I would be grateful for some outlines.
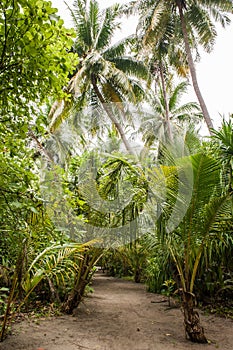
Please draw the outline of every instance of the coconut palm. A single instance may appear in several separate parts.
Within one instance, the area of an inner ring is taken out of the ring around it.
[[[170,78],[170,75],[175,71],[180,77],[187,78],[188,76],[188,63],[186,58],[186,54],[183,47],[181,39],[179,41],[177,37],[175,42],[173,39],[173,32],[169,26],[164,28],[163,36],[159,38],[156,43],[152,38],[153,45],[149,45],[151,40],[147,35],[151,35],[151,32],[145,33],[144,23],[139,22],[137,29],[137,35],[139,39],[140,37],[138,48],[139,52],[139,56],[144,56],[147,61],[150,68],[151,72],[154,77],[155,88],[155,92],[157,95],[158,86],[160,87],[163,94],[164,103],[165,109],[165,116],[167,127],[167,136],[171,142],[173,138],[170,122],[170,119],[168,102],[168,98],[166,89],[166,85]]]
[[[212,47],[217,34],[214,22],[219,22],[223,27],[231,21],[226,14],[232,12],[232,0],[226,0],[221,1],[213,0],[208,1],[196,0],[174,0],[170,1],[160,0],[152,0],[146,2],[142,0],[135,0],[130,2],[126,9],[128,13],[135,11],[140,13],[140,19],[141,27],[144,27],[144,42],[151,45],[156,43],[161,40],[169,27],[170,35],[170,40],[176,41],[180,42],[180,35],[182,34],[191,76],[194,89],[201,107],[206,123],[210,131],[214,127],[198,84],[193,56],[192,55],[192,49],[198,45],[202,45],[209,52]]]
[[[79,110],[88,104],[93,107],[93,112],[91,116],[89,115],[89,120],[96,114],[100,115],[105,113],[118,132],[127,150],[132,153],[132,150],[125,135],[122,124],[127,113],[123,104],[124,101],[136,102],[145,95],[143,87],[140,80],[148,80],[148,70],[143,63],[127,55],[127,51],[132,38],[128,38],[113,45],[111,43],[116,29],[119,28],[119,22],[117,17],[119,12],[119,4],[100,11],[97,0],[76,0],[72,9],[68,6],[72,16],[77,37],[71,50],[79,55],[79,63],[75,72],[73,73],[66,91],[72,95],[72,104],[63,101],[57,102],[52,108],[50,114],[52,131],[67,115],[67,111],[70,111],[71,106]]]
[[[180,104],[182,97],[187,91],[188,85],[188,81],[183,81],[174,86],[173,76],[170,76],[170,80],[167,82],[166,89],[166,95],[164,95],[164,88],[161,83],[158,91],[154,98],[151,114],[145,116],[141,126],[141,130],[143,133],[143,138],[148,148],[156,139],[164,142],[172,139],[169,136],[170,131],[174,135],[181,132],[181,127],[183,130],[186,122],[190,128],[192,124],[199,122],[203,116],[197,102],[189,102],[182,104]],[[167,112],[169,115],[169,121],[167,118]],[[170,129],[168,128],[168,124],[170,125]]]
[[[169,51],[166,41],[162,41],[154,50],[155,50],[149,62],[151,69],[155,79],[155,95],[163,95],[164,107],[167,132],[167,137],[171,142],[173,138],[172,133],[172,129],[170,121],[171,118],[169,110],[169,105],[166,85],[168,84],[171,76],[171,71],[175,68],[176,72],[183,77],[187,77],[187,66],[184,60],[184,54],[179,47],[173,47]],[[159,94],[158,91],[158,86],[159,88]]]

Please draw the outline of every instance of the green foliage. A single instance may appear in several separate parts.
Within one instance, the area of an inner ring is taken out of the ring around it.
[[[143,61],[137,60],[128,54],[131,42],[130,38],[125,39],[113,45],[111,43],[114,34],[119,25],[119,20],[118,15],[119,5],[114,5],[102,11],[99,8],[98,2],[94,0],[90,2],[80,0],[74,2],[73,8],[69,8],[72,16],[77,37],[71,50],[79,55],[80,61],[76,69],[72,75],[67,88],[67,92],[71,98],[71,104],[64,100],[62,104],[55,102],[49,115],[50,121],[50,129],[53,133],[64,120],[75,112],[80,113],[86,106],[90,107],[88,115],[89,117],[88,123],[93,125],[93,121],[101,119],[102,125],[106,123],[106,119],[110,120],[110,125],[113,125],[119,133],[127,149],[132,153],[124,134],[125,132],[121,125],[123,120],[131,121],[127,115],[127,111],[124,105],[125,102],[137,103],[147,98],[144,87],[149,77],[148,70]],[[90,118],[90,109],[92,114],[92,118]]]
[[[233,133],[232,114],[229,118],[229,121],[223,120],[222,126],[220,130],[213,130],[213,134],[212,138],[213,142],[212,148],[213,146],[214,155],[218,160],[223,167],[223,183],[225,183],[225,187],[228,192],[232,193],[233,189]]]
[[[171,277],[177,280],[177,274],[174,268],[175,267],[173,263],[169,252],[166,246],[163,246],[158,243],[157,238],[154,237],[154,239],[149,238],[146,246],[150,253],[147,259],[147,264],[144,272],[146,284],[150,292],[161,293],[163,289],[163,284],[165,280],[169,280]]]
[[[151,17],[141,18],[148,4],[142,1],[134,2],[140,10],[140,21],[145,25],[145,44],[157,39],[158,56],[153,56],[159,63],[161,85],[153,98],[155,109],[149,119],[145,117],[140,131],[151,153],[143,166],[133,157],[119,152],[118,131],[129,151],[121,123],[127,121],[136,134],[133,118],[124,102],[140,103],[150,97],[146,85],[150,83],[149,67],[135,57],[135,37],[131,37],[111,46],[111,40],[119,24],[119,4],[100,11],[97,1],[76,0],[71,11],[74,22],[76,40],[72,40],[74,32],[65,28],[48,0],[3,0],[0,4],[0,209],[1,216],[0,241],[0,313],[5,315],[0,335],[3,340],[9,317],[17,303],[20,307],[35,300],[63,302],[63,311],[70,313],[80,302],[95,270],[94,266],[102,255],[103,250],[95,247],[92,238],[100,237],[105,245],[115,247],[104,251],[101,264],[113,275],[129,276],[137,282],[145,280],[150,291],[171,294],[175,283],[185,291],[194,292],[204,301],[205,297],[225,298],[228,302],[232,296],[232,230],[232,121],[224,122],[221,130],[215,131],[211,143],[203,147],[197,135],[189,127],[189,132],[182,134],[193,155],[188,156],[184,147],[171,142],[178,160],[169,154],[169,146],[159,145],[159,160],[156,160],[155,149],[149,147],[158,135],[159,128],[165,130],[169,119],[178,121],[180,134],[184,120],[193,123],[201,116],[197,104],[179,105],[180,97],[187,87],[185,82],[174,87],[169,79],[166,64],[172,64],[185,72],[187,62],[181,49],[181,33],[178,25],[178,1],[168,8],[165,1],[153,1]],[[188,24],[190,44],[194,49],[196,36],[207,49],[211,46],[216,34],[205,10],[212,2],[189,1],[183,11]],[[65,131],[52,136],[52,140],[46,140],[48,123],[45,106],[52,99],[57,101],[50,112],[50,130],[54,131],[65,118],[74,113],[72,129],[78,126],[79,136],[66,142]],[[49,163],[48,179],[51,204],[45,207],[38,174],[38,153],[45,155]],[[210,10],[215,19],[226,25],[229,1],[225,0]],[[171,37],[177,37],[177,60],[162,61],[174,48],[168,44]],[[85,137],[83,130],[88,131],[97,143],[95,152],[85,148]],[[61,151],[58,157],[63,167],[53,163],[58,153],[54,139]],[[60,181],[59,196],[55,185],[54,173]],[[170,221],[177,217],[181,220],[171,229]],[[148,227],[146,220],[149,216],[155,222]],[[91,106],[92,114],[83,110],[87,106]],[[111,238],[108,230],[112,230],[118,234]],[[100,136],[96,134],[101,128],[105,130]],[[136,226],[141,219],[145,227]],[[140,228],[146,234],[140,238]],[[79,242],[89,240],[87,244],[75,243]],[[64,204],[61,211],[60,201]],[[191,196],[185,196],[191,190]]]
[[[145,114],[140,128],[143,135],[143,139],[148,146],[151,145],[154,140],[159,141],[169,141],[168,128],[169,123],[172,134],[173,138],[178,134],[185,133],[185,129],[189,129],[191,134],[192,125],[196,124],[196,127],[203,117],[199,105],[194,102],[190,102],[183,104],[180,103],[183,95],[187,93],[188,85],[187,81],[182,81],[175,85],[174,82],[174,76],[170,75],[166,80],[166,100],[165,98],[161,83],[158,86],[158,90],[152,102],[152,112],[148,115]],[[169,115],[169,120],[167,120],[166,111]],[[167,103],[167,112],[166,110],[166,102]]]
[[[132,221],[139,219],[144,204],[147,198],[147,181],[142,171],[139,166],[135,166],[135,161],[121,154],[109,155],[110,154],[99,155],[94,152],[87,152],[81,157],[74,157],[67,173],[65,183],[67,198],[73,209],[82,228],[88,231],[87,226],[91,230],[93,237],[103,240],[105,245],[124,244],[137,238],[137,230],[132,223]],[[115,233],[117,228],[122,229],[122,233],[117,235],[109,233],[112,228]],[[124,227],[127,227],[131,225],[131,229],[124,231]]]
[[[161,292],[162,294],[167,296],[168,298],[168,302],[169,306],[171,306],[171,302],[170,299],[172,295],[175,291],[175,286],[176,282],[172,279],[171,279],[164,281],[163,286],[164,287]]]
[[[196,1],[178,1],[174,0],[169,3],[163,0],[152,1],[146,4],[143,0],[137,0],[131,2],[125,6],[125,11],[127,14],[138,13],[138,11],[140,16],[138,29],[141,31],[144,37],[144,42],[148,45],[158,44],[162,42],[165,47],[172,39],[176,38],[175,42],[179,44],[180,43],[181,35],[180,17],[179,8],[181,8],[185,17],[189,34],[190,43],[197,48],[197,43],[203,46],[207,51],[211,49],[217,34],[215,26],[215,22],[219,22],[224,27],[230,23],[230,14],[232,10],[232,4],[231,0],[224,0],[220,2],[214,1],[216,0],[204,2],[200,0]],[[167,46],[171,48],[172,44]],[[165,39],[163,43],[163,38]]]
[[[1,169],[0,176],[0,191],[1,195],[0,199],[1,221],[1,235],[0,239],[1,243],[1,256],[4,256],[5,262],[8,261],[9,265],[13,263],[12,258],[14,259],[18,247],[28,231],[28,222],[30,217],[33,213],[37,213],[37,207],[40,203],[39,202],[34,194],[37,186],[36,183],[37,177],[32,173],[33,162],[30,157],[31,151],[26,149],[24,141],[16,134],[9,132],[4,134],[4,126],[0,125],[1,130],[0,137],[5,142],[1,143],[0,164]]]
[[[63,22],[56,14],[57,10],[52,8],[49,1],[23,1],[3,0],[0,5],[0,122],[0,200],[1,222],[0,250],[1,254],[0,263],[5,271],[5,275],[0,282],[4,286],[7,280],[7,286],[10,290],[1,331],[1,341],[4,337],[8,318],[12,310],[12,305],[17,298],[20,302],[45,276],[45,269],[38,269],[34,277],[29,275],[28,269],[31,259],[54,242],[61,244],[63,238],[61,234],[55,230],[45,212],[39,191],[39,183],[34,158],[35,153],[33,142],[29,140],[29,130],[31,135],[34,129],[39,136],[45,133],[43,122],[44,112],[40,111],[41,105],[49,100],[49,95],[62,96],[62,88],[68,80],[68,74],[77,63],[77,56],[71,53],[67,58],[67,51],[73,43],[72,38],[73,32],[63,27]]]
[[[72,38],[73,32],[63,27],[63,22],[56,14],[56,9],[52,8],[50,1],[43,1],[21,0],[17,1],[9,0],[2,0],[0,6],[0,93],[1,97],[0,102],[0,111],[1,120],[5,121],[11,119],[16,122],[36,112],[36,107],[33,102],[40,103],[47,100],[49,94],[61,95],[62,87],[66,84],[68,74],[72,69],[77,60],[72,53],[67,58],[67,50],[72,44]]]
[[[148,250],[147,252],[146,247],[139,239],[129,244],[113,249],[109,249],[104,252],[101,262],[102,268],[108,272],[111,276],[126,277],[131,277],[137,283],[145,281],[145,271],[147,264],[147,259],[149,255]]]
[[[174,0],[169,2],[162,0],[151,1],[145,5],[145,1],[141,0],[137,0],[129,3],[126,7],[126,12],[130,13],[139,11],[139,29],[141,29],[139,37],[143,39],[143,45],[153,49],[155,46],[159,54],[159,66],[162,82],[163,80],[163,62],[161,58],[166,55],[175,66],[182,67],[182,61],[184,62],[183,66],[185,69],[185,64],[187,60],[194,89],[199,102],[206,123],[210,132],[213,126],[208,110],[198,85],[197,77],[192,52],[196,51],[198,57],[198,45],[202,45],[207,52],[211,51],[217,35],[215,26],[215,22],[220,22],[223,27],[231,22],[229,14],[232,13],[232,0],[224,0],[220,2],[212,1],[197,1],[192,0],[188,1],[178,0]],[[176,56],[182,59],[174,60],[174,51]],[[183,59],[184,55],[184,46],[186,54],[186,59]],[[175,47],[181,47],[179,51]],[[172,48],[174,43],[175,49]],[[167,119],[169,119],[168,112]]]
[[[42,252],[39,252],[30,265],[27,270],[24,274],[24,279],[22,283],[22,286],[26,294],[25,298],[26,300],[31,293],[42,280],[46,277],[55,279],[55,280],[59,286],[60,281],[64,283],[65,276],[69,276],[68,277],[74,273],[76,265],[71,257],[75,255],[75,257],[81,259],[81,253],[85,248],[80,244],[67,242],[61,245],[54,244],[49,247],[45,248]]]

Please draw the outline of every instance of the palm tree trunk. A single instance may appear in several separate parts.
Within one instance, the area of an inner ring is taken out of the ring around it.
[[[68,296],[67,300],[63,303],[62,307],[62,311],[68,314],[72,314],[74,309],[78,307],[81,302],[83,298],[86,287],[90,281],[92,276],[90,273],[90,271],[93,267],[90,260],[88,253],[85,253],[83,257],[80,261],[79,269],[75,277],[74,286],[71,292]]]
[[[188,62],[190,70],[192,81],[194,89],[202,110],[205,121],[211,136],[212,132],[211,129],[215,128],[214,127],[211,119],[206,105],[200,90],[197,79],[196,71],[192,55],[188,37],[186,25],[182,7],[181,1],[178,1],[178,6],[181,23],[181,26],[184,39],[185,48],[187,55]]]
[[[92,73],[91,79],[94,90],[102,105],[108,116],[117,130],[124,144],[126,149],[130,154],[134,154],[134,152],[127,139],[121,125],[117,120],[108,106],[105,100],[98,87],[97,82],[96,76],[93,74]]]
[[[162,87],[163,94],[165,107],[166,124],[167,128],[169,141],[172,141],[172,136],[170,120],[169,111],[168,101],[167,96],[165,82],[164,78],[163,65],[161,59],[160,60],[159,68],[160,72],[160,75]]]
[[[208,342],[204,334],[204,330],[200,323],[200,320],[198,312],[193,310],[194,306],[194,296],[192,293],[183,291],[182,295],[183,303],[184,322],[185,330],[186,334],[188,337],[192,342],[201,343],[208,343]]]

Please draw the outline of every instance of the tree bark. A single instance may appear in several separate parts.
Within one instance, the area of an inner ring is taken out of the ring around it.
[[[85,290],[86,286],[90,282],[86,280],[81,278],[81,279],[78,284],[72,291],[68,297],[67,301],[63,304],[62,309],[66,314],[72,314],[74,309],[77,308],[82,300]]]
[[[101,103],[108,116],[117,130],[124,144],[126,149],[129,153],[133,155],[134,154],[133,150],[130,145],[126,137],[122,127],[113,114],[110,110],[105,100],[98,87],[97,82],[96,76],[93,73],[91,77],[93,87],[95,92]]]
[[[98,253],[98,252],[92,256],[90,256],[90,252],[85,252],[80,262],[79,268],[75,277],[74,284],[74,286],[66,301],[63,303],[62,307],[62,311],[68,314],[72,314],[73,310],[78,307],[83,298],[86,286],[90,283],[93,273],[93,266],[96,264],[100,257]]]
[[[200,318],[198,312],[193,310],[194,304],[194,302],[195,298],[193,294],[188,292],[183,291],[182,293],[183,307],[184,319],[184,323],[186,335],[192,342],[199,343],[208,343],[208,342],[204,334],[204,330],[200,323]]]
[[[167,96],[165,83],[163,69],[163,65],[161,59],[160,60],[159,68],[160,70],[160,75],[162,88],[164,100],[165,108],[165,117],[168,134],[168,138],[171,143],[172,140],[172,136],[170,120],[169,111],[168,101]]]
[[[91,278],[90,271],[92,264],[90,264],[90,260],[88,255],[89,254],[85,253],[82,260],[81,259],[79,269],[77,272],[74,282],[74,286],[66,301],[63,303],[62,307],[62,311],[68,314],[72,314],[73,310],[78,307],[84,295],[85,289]]]
[[[198,84],[195,66],[192,55],[191,50],[189,43],[188,35],[187,31],[186,24],[183,12],[181,1],[177,2],[181,22],[181,26],[184,39],[185,48],[187,55],[188,62],[190,70],[193,86],[195,92],[201,108],[203,113],[204,118],[210,134],[211,136],[212,132],[211,129],[215,128],[214,127],[211,119],[206,105],[202,95]]]

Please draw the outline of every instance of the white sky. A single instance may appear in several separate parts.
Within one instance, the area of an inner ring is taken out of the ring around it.
[[[221,115],[228,117],[229,113],[233,113],[233,31],[233,23],[225,29],[218,27],[218,35],[214,49],[210,54],[202,53],[200,62],[196,66],[199,85],[215,127],[218,127],[221,123]],[[69,13],[66,6],[62,0],[52,0],[53,6],[58,8],[59,12],[58,12],[65,22],[65,26],[72,26]],[[134,30],[136,25],[135,19],[127,19],[126,23],[122,27],[121,33],[118,34],[123,37],[128,35],[135,31]],[[98,0],[101,7],[106,7],[117,2],[122,3],[127,2],[127,0]],[[196,98],[191,88],[187,100],[193,102]],[[72,8],[73,0],[67,0],[67,2]]]

